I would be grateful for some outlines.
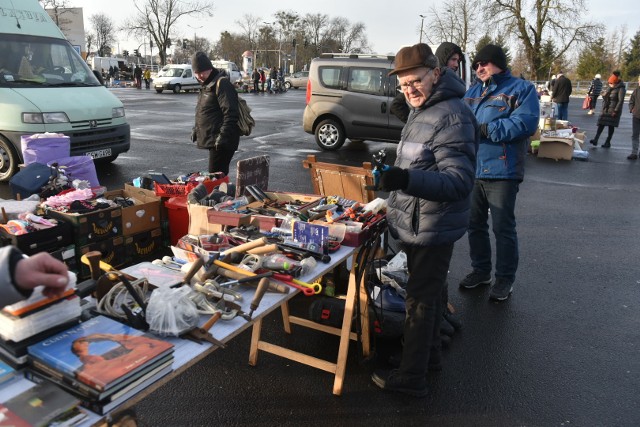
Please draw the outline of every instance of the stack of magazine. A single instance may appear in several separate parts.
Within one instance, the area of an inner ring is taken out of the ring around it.
[[[123,324],[104,316],[98,316],[28,347],[28,352],[31,365],[26,374],[27,378],[37,383],[45,381],[53,382],[67,392],[78,398],[83,406],[102,416],[167,374],[172,371],[173,355],[173,344]]]
[[[50,335],[66,329],[78,323],[81,313],[81,300],[75,293],[75,274],[70,273],[69,285],[62,295],[55,297],[47,297],[42,294],[43,287],[37,287],[29,298],[14,304],[6,306],[0,311],[0,355],[8,362],[17,367],[23,366],[27,361],[27,347],[41,340]]]

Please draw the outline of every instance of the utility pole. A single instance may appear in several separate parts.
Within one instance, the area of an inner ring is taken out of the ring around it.
[[[188,24],[187,25],[188,27],[194,30],[194,55],[196,51],[197,53],[197,49],[196,42],[197,40],[196,35],[196,31],[202,28],[203,28],[203,26],[195,27]]]
[[[419,14],[421,15],[419,15],[421,18],[421,22],[420,33],[419,42],[422,43],[423,29],[424,20],[426,17],[426,15]]]

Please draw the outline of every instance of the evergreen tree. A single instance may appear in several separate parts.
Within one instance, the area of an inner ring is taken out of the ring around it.
[[[551,74],[553,74],[554,59],[556,55],[556,48],[554,43],[552,39],[547,39],[543,45],[540,54],[540,63],[539,67],[536,71],[536,75],[541,79],[550,79]]]
[[[606,49],[604,38],[600,38],[594,43],[587,46],[580,52],[576,71],[579,78],[584,80],[588,80],[593,78],[595,74],[599,73],[605,75],[614,68]]]
[[[640,74],[640,32],[639,30],[631,40],[629,46],[629,51],[624,54],[623,76],[625,81],[635,81]]]

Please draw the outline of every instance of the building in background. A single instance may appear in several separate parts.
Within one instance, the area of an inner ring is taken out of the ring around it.
[[[86,41],[83,14],[83,8],[58,8],[56,9],[45,9],[54,22],[60,29],[71,44],[85,60],[87,56]]]

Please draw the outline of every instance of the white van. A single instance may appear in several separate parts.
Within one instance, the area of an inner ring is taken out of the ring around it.
[[[62,133],[70,137],[72,155],[91,155],[95,160],[114,161],[120,153],[128,151],[130,147],[130,128],[126,121],[123,103],[100,83],[83,59],[65,38],[63,34],[36,0],[24,0],[20,1],[0,0],[0,154],[0,181],[8,181],[22,161],[20,136],[46,132]]]
[[[220,70],[224,70],[228,76],[230,81],[234,84],[241,80],[242,80],[242,75],[238,67],[234,62],[223,60],[212,60],[212,64],[216,69]]]
[[[161,68],[162,75],[154,79],[153,82],[154,88],[157,93],[161,93],[165,90],[171,90],[176,94],[182,91],[195,91],[199,90],[201,86],[195,77],[192,71],[192,66],[188,64],[171,64]]]

